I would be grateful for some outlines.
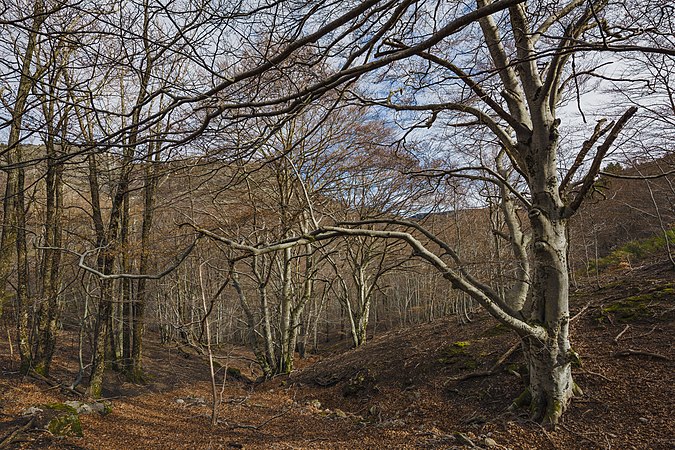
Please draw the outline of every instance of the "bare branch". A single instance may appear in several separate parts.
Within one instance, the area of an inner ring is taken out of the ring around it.
[[[606,121],[606,119],[601,119],[596,125],[593,134],[584,143],[569,171],[561,182],[559,189],[560,194],[564,192],[567,186],[583,163],[586,156],[591,149],[599,139],[601,137],[612,127],[613,123],[604,128],[602,127]]]
[[[626,111],[618,121],[612,125],[612,129],[602,145],[599,147],[589,170],[584,178],[580,189],[573,201],[569,204],[563,216],[569,217],[577,211],[584,199],[586,195],[590,190],[595,182],[595,178],[599,172],[601,164],[609,149],[631,117],[637,112],[638,108],[634,106]]]
[[[42,250],[54,250],[61,251],[75,255],[79,257],[78,266],[85,271],[93,274],[102,279],[160,279],[177,269],[180,265],[192,252],[202,235],[197,235],[194,240],[175,260],[175,262],[167,267],[161,272],[157,274],[105,274],[87,265],[85,261],[88,256],[99,251],[104,250],[104,248],[99,248],[88,250],[83,253],[79,253],[68,249],[57,247],[44,247],[38,246],[35,248]]]
[[[605,176],[613,178],[622,179],[638,180],[653,179],[657,179],[669,176],[675,174],[675,169],[669,171],[658,174],[648,175],[639,175],[635,176],[619,174],[605,171],[600,171],[599,174]]]

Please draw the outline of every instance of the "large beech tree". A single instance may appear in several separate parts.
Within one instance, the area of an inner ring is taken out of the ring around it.
[[[581,94],[584,79],[594,68],[579,62],[585,57],[591,65],[595,52],[673,52],[640,45],[639,31],[627,32],[637,23],[613,25],[621,11],[608,1],[478,1],[473,12],[462,2],[364,2],[326,26],[333,31],[351,26],[370,30],[348,44],[343,41],[353,33],[329,33],[323,28],[307,31],[257,67],[265,71],[265,64],[280,64],[299,47],[312,44],[328,50],[344,49],[345,64],[319,83],[297,87],[286,96],[257,101],[254,106],[284,113],[342,83],[373,72],[374,95],[355,94],[356,101],[396,111],[405,127],[440,129],[452,142],[474,150],[466,165],[447,158],[429,168],[425,176],[458,176],[496,183],[502,192],[502,209],[508,224],[508,239],[518,263],[518,277],[510,289],[500,290],[470,274],[453,248],[416,223],[393,219],[375,219],[320,227],[308,233],[265,246],[248,246],[196,226],[199,232],[253,255],[340,236],[366,236],[407,241],[417,256],[426,260],[457,288],[467,293],[502,323],[519,333],[529,369],[529,387],[520,400],[528,400],[533,419],[557,424],[576,389],[570,367],[578,357],[569,344],[569,312],[568,223],[594,185],[602,161],[637,108],[630,107],[614,120],[601,120],[584,133],[584,142],[577,148],[561,145],[561,132],[566,132],[564,117],[558,115],[558,106]],[[241,118],[240,105],[220,105],[215,114]],[[250,72],[237,74],[223,83],[229,86],[251,76]],[[566,168],[559,163],[562,152],[573,162]],[[483,149],[497,147],[489,161]],[[521,224],[519,210],[525,212],[526,224]],[[666,20],[672,19],[662,7]]]

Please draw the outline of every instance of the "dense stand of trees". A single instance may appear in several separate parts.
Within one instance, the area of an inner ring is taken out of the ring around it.
[[[467,321],[478,304],[521,337],[529,371],[528,397],[533,419],[556,423],[576,390],[570,367],[577,357],[569,343],[569,223],[573,218],[594,232],[593,207],[581,208],[610,179],[642,178],[651,205],[649,214],[667,240],[672,226],[672,179],[672,148],[673,7],[661,2],[561,0],[293,2],[170,1],[55,2],[39,0],[2,2],[0,83],[3,185],[2,238],[0,244],[0,311],[14,322],[22,371],[48,375],[60,326],[78,330],[83,348],[79,369],[93,398],[102,395],[104,372],[109,365],[137,383],[143,381],[143,337],[150,326],[163,338],[210,351],[213,345],[234,342],[249,344],[265,377],[293,370],[294,353],[316,349],[322,339],[348,337],[355,346],[366,344],[369,331],[455,314]],[[583,95],[596,81],[612,92],[612,105],[591,125]],[[654,161],[621,173],[603,169],[606,159],[636,161],[636,152]],[[574,102],[582,115],[574,120],[569,111]]]

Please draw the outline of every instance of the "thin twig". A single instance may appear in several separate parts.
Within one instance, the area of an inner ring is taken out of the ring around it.
[[[574,321],[577,319],[590,307],[591,303],[590,300],[581,310],[570,319],[570,322]]]
[[[568,432],[577,436],[594,444],[599,448],[603,447],[599,442],[593,439],[592,439],[585,435],[572,430],[561,423],[559,426]]]
[[[627,324],[623,330],[614,338],[614,341],[618,346],[618,342],[621,337],[630,327],[631,326]]]
[[[536,422],[532,422],[539,427],[545,436],[552,445],[554,449],[557,449],[558,447],[556,443],[548,432],[540,423],[535,421]]]

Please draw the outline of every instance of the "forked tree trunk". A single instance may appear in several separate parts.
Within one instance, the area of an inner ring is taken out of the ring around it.
[[[260,342],[256,328],[257,321],[253,312],[249,305],[244,291],[239,282],[239,277],[236,271],[232,270],[231,278],[233,286],[237,294],[246,318],[247,329],[246,340],[249,347],[253,351],[257,361],[263,373],[265,378],[269,378],[274,375],[273,367],[274,365],[274,359],[269,357],[265,349],[271,337],[263,336],[264,343]],[[268,316],[262,320],[269,320]],[[266,309],[262,314],[267,314]]]

